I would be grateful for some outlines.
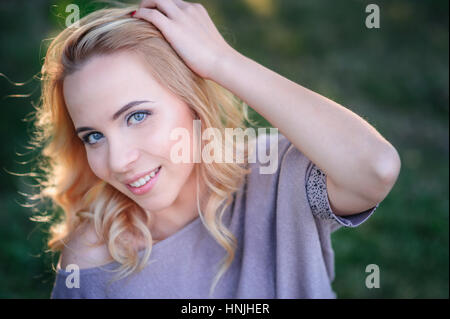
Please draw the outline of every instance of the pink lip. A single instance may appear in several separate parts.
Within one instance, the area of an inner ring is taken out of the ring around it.
[[[134,177],[127,180],[123,182],[126,184],[130,184],[149,174],[153,171],[157,170],[159,166],[154,169],[150,171],[137,175],[133,176]]]
[[[127,187],[133,194],[138,195],[142,195],[150,191],[153,187],[157,181],[159,177],[162,167],[160,169],[152,179],[147,183],[140,187],[133,187],[128,184],[126,184]]]

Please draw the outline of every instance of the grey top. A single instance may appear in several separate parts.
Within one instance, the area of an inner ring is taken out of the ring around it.
[[[278,167],[274,174],[260,174],[260,163],[250,163],[251,173],[247,175],[244,183],[225,212],[223,222],[237,238],[238,244],[235,257],[230,267],[218,282],[212,298],[337,298],[331,286],[334,276],[334,252],[332,248],[330,234],[341,227],[356,227],[368,219],[380,204],[362,213],[344,217],[336,216],[331,210],[326,189],[325,174],[279,133],[278,138]],[[99,267],[80,269],[80,288],[68,288],[65,281],[73,272],[58,268],[51,298],[208,298],[210,285],[226,252],[207,231],[199,216],[178,232],[154,245],[150,257],[150,263],[140,272],[113,283],[107,288],[107,282],[115,274],[103,270]],[[116,261],[101,267],[107,269],[116,269],[119,265]]]

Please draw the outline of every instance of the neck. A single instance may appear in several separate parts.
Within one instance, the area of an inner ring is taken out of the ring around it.
[[[188,180],[177,198],[171,206],[161,211],[152,213],[152,220],[150,228],[153,238],[155,242],[163,240],[177,232],[183,228],[192,221],[199,216],[197,204],[197,191],[199,192],[200,209],[201,207],[205,186],[199,177],[199,190],[197,190],[197,171],[198,170],[194,169],[188,179]]]

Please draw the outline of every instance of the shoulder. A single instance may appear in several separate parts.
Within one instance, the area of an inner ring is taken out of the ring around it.
[[[70,236],[71,237],[61,253],[59,265],[61,269],[66,269],[67,265],[76,264],[80,269],[100,266],[113,261],[106,244],[102,242],[100,245],[96,245],[99,239],[92,223],[88,223],[81,226]]]

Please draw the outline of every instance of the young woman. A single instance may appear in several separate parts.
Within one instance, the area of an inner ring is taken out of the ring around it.
[[[400,160],[396,149],[364,120],[347,109],[271,71],[239,53],[227,44],[215,27],[203,6],[178,0],[150,0],[141,2],[139,8],[103,9],[90,14],[79,21],[79,26],[67,28],[54,39],[48,50],[42,70],[43,80],[42,102],[37,111],[35,143],[44,147],[46,177],[38,197],[50,197],[64,212],[64,220],[52,228],[49,246],[53,251],[61,251],[52,298],[336,298],[331,286],[334,276],[334,262],[330,234],[341,226],[356,227],[369,218],[394,185],[400,170]],[[243,148],[224,138],[246,127],[246,106],[239,99],[254,109],[279,130],[280,134],[259,134],[256,139],[245,140]],[[276,153],[275,169],[262,173],[263,164],[249,161],[251,154],[262,154],[267,148]],[[213,148],[214,156],[231,151],[233,162],[204,160]],[[189,161],[175,161],[181,149]],[[244,162],[236,160],[240,155]]]

